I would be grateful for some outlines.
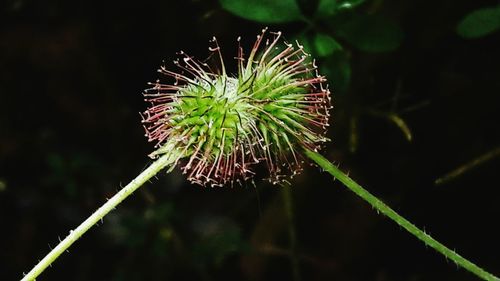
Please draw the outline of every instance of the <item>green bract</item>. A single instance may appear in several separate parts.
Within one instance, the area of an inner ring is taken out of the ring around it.
[[[235,77],[227,75],[218,43],[213,39],[214,47],[209,49],[220,57],[220,71],[214,72],[208,64],[197,61],[181,52],[182,58],[174,62],[182,71],[177,73],[168,70],[164,67],[159,68],[160,73],[175,78],[175,83],[167,84],[157,80],[144,94],[151,107],[142,114],[148,140],[157,142],[157,149],[150,156],[154,157],[168,153],[177,153],[177,162],[182,158],[187,158],[183,171],[187,174],[190,181],[203,185],[222,185],[249,178],[253,174],[252,166],[260,162],[265,162],[270,172],[270,179],[274,184],[282,180],[286,170],[292,170],[291,176],[299,170],[302,147],[317,150],[322,142],[328,141],[323,135],[328,122],[330,103],[330,92],[321,84],[327,80],[318,75],[314,63],[300,46],[280,42],[281,32],[271,33],[274,38],[266,39],[266,28],[258,37],[247,59],[245,59],[241,45],[238,49],[238,73]]]

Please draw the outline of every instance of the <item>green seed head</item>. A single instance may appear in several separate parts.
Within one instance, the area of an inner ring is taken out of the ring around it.
[[[207,64],[196,60],[182,52],[180,60],[173,62],[181,69],[180,73],[169,71],[163,66],[158,71],[166,76],[174,77],[175,81],[169,84],[158,80],[144,93],[146,100],[152,104],[143,114],[143,122],[148,140],[156,142],[157,150],[149,155],[154,158],[166,153],[177,153],[177,162],[182,158],[186,158],[183,172],[187,174],[190,181],[203,185],[221,186],[225,184],[247,179],[253,175],[253,166],[261,162],[266,164],[270,173],[270,182],[277,183],[284,180],[284,174],[295,175],[300,169],[302,147],[317,150],[323,142],[327,141],[324,135],[329,120],[330,96],[329,88],[322,86],[326,79],[318,75],[314,63],[298,44],[294,45],[280,42],[281,32],[271,33],[271,39],[266,38],[266,28],[257,39],[248,57],[244,56],[242,47],[238,46],[238,74],[234,76],[227,74],[219,47],[215,38],[211,41],[215,46],[208,49],[220,58],[220,70],[216,72]]]

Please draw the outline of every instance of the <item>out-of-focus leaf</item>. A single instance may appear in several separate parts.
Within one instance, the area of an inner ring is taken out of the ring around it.
[[[399,116],[395,114],[390,114],[386,117],[390,120],[395,124],[397,125],[400,130],[401,130],[408,142],[411,142],[413,138],[412,133],[410,129],[404,119],[403,119]]]
[[[476,10],[470,13],[463,18],[458,25],[456,30],[459,35],[465,38],[476,38],[484,36],[489,34],[499,29],[500,27],[500,7],[489,7]]]
[[[266,0],[219,0],[222,7],[226,10],[236,15],[246,19],[264,23],[285,23],[300,20],[302,17],[300,10],[295,0],[274,0],[270,1]]]
[[[355,8],[361,4],[365,2],[365,0],[320,0],[318,7],[318,14],[321,16],[331,16],[335,14],[339,11],[352,9]]]
[[[320,57],[323,57],[328,56],[335,52],[335,51],[342,50],[342,46],[333,38],[330,36],[326,34],[321,33],[317,33],[314,39],[314,46],[316,50],[316,54]]]
[[[200,220],[195,222],[194,229],[200,236],[198,242],[192,245],[193,255],[197,263],[206,265],[213,264],[217,266],[220,266],[226,257],[246,248],[245,241],[242,239],[240,227],[234,222],[224,217],[212,216],[207,216],[197,218]]]
[[[496,147],[495,149],[491,150],[468,162],[456,168],[450,172],[435,180],[435,185],[440,185],[448,182],[457,178],[461,176],[465,173],[477,167],[478,166],[483,164],[497,157],[500,157],[500,147]]]
[[[77,198],[79,187],[80,187],[86,184],[85,179],[91,179],[100,169],[99,161],[88,155],[81,153],[76,154],[71,157],[71,159],[67,159],[60,154],[53,153],[49,153],[46,160],[49,170],[43,181],[46,186],[63,188],[65,194],[70,198]],[[85,171],[85,176],[80,172]]]
[[[0,180],[0,192],[6,191],[7,189],[7,185],[6,181],[5,181],[1,179]]]
[[[335,14],[337,6],[337,0],[322,0],[319,2],[318,9],[318,14],[320,14],[322,16],[330,16]]]
[[[401,131],[404,135],[407,141],[410,142],[412,141],[413,137],[412,133],[410,129],[405,120],[395,113],[391,112],[385,112],[373,110],[369,110],[367,113],[374,116],[379,117],[385,118],[390,121],[394,123]]]
[[[311,41],[305,34],[301,34],[291,38],[294,40],[288,43],[293,43],[297,42],[304,47],[303,48],[303,49],[306,53],[315,55],[313,47],[310,41]]]
[[[325,62],[319,64],[320,70],[320,74],[327,77],[328,83],[332,92],[336,94],[344,94],[348,90],[351,78],[351,67],[349,58],[346,52],[342,51],[340,52],[336,52],[329,56]]]
[[[346,10],[355,8],[361,4],[365,2],[365,0],[340,0],[342,1],[337,1],[337,10]]]
[[[305,17],[310,18],[314,17],[317,11],[318,5],[319,7],[319,1],[321,0],[296,0],[296,2],[300,10],[302,15]]]
[[[398,48],[402,41],[403,37],[403,33],[399,25],[383,17],[371,15],[365,15],[363,16],[354,16],[344,23],[340,24],[336,27],[336,33],[361,51],[372,52],[383,52],[392,51]]]

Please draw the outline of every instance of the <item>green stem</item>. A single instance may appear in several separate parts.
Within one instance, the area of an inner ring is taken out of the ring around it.
[[[70,231],[68,236],[63,240],[52,250],[27,274],[23,277],[22,281],[34,280],[53,262],[77,240],[94,225],[126,198],[165,167],[174,163],[176,158],[174,153],[168,153],[158,159],[116,194],[97,210],[74,230]]]
[[[387,216],[427,245],[433,248],[447,258],[453,261],[458,265],[464,268],[484,280],[493,281],[499,281],[500,279],[492,274],[487,272],[475,264],[464,258],[452,250],[442,244],[401,216],[388,206],[376,197],[370,193],[321,155],[305,148],[305,154],[322,168],[345,185],[348,188],[370,204],[377,210]]]

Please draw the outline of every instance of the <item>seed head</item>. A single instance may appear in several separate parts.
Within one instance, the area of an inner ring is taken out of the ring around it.
[[[301,153],[303,147],[317,151],[323,142],[328,141],[324,136],[328,124],[330,104],[330,91],[322,84],[327,81],[324,76],[319,76],[314,62],[298,42],[294,45],[281,41],[281,32],[270,32],[272,38],[266,38],[267,29],[263,29],[262,33],[258,36],[249,55],[245,57],[238,37],[237,75],[227,75],[219,45],[214,37],[212,41],[213,46],[209,48],[210,52],[218,57],[220,65],[216,71],[207,63],[199,61],[180,51],[181,58],[173,62],[181,71],[175,72],[168,70],[163,65],[158,71],[161,75],[174,78],[173,83],[166,83],[159,79],[144,92],[145,100],[152,104],[142,115],[142,120],[149,142],[156,142],[156,150],[149,155],[154,158],[166,153],[177,152],[176,163],[183,158],[185,163],[182,169],[190,181],[202,185],[220,186],[252,177],[254,165],[263,162],[268,168],[270,181],[276,183],[283,181],[286,174],[293,175],[300,171]]]

